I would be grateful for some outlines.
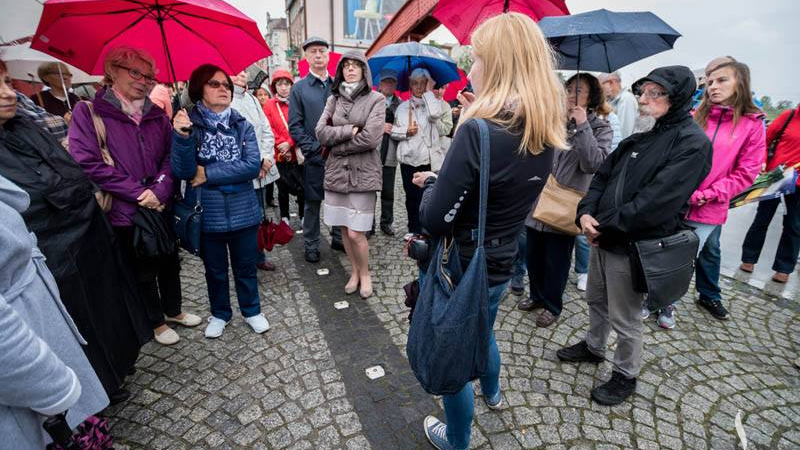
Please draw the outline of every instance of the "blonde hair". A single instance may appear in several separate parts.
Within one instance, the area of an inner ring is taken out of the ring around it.
[[[545,39],[538,25],[529,17],[518,13],[504,13],[487,20],[474,31],[471,37],[474,54],[483,61],[483,78],[480,91],[476,93],[476,98],[464,114],[460,123],[471,117],[489,119],[508,129],[523,131],[519,149],[520,153],[526,151],[537,156],[548,146],[560,149],[568,149],[565,120],[566,113],[564,88],[555,71],[555,56],[549,44]]]
[[[115,66],[124,66],[128,67],[137,59],[141,60],[148,64],[156,75],[158,72],[154,59],[150,54],[143,50],[127,46],[122,46],[111,49],[106,55],[104,61],[104,73],[103,84],[108,85],[113,84],[114,80],[113,75],[116,69]]]

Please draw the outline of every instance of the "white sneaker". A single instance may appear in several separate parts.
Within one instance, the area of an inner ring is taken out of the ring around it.
[[[585,292],[587,287],[588,275],[589,274],[578,274],[577,281],[577,289],[580,291]]]
[[[260,334],[265,332],[269,330],[270,326],[268,321],[262,313],[257,315],[245,318],[245,320],[255,333]]]
[[[208,320],[208,324],[205,330],[205,338],[217,338],[221,336],[228,322],[218,318],[212,316]]]

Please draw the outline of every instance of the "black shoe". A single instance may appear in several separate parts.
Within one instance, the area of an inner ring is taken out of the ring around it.
[[[367,240],[370,240],[371,238],[374,234],[374,230],[370,230],[370,231],[365,232],[365,236]]]
[[[729,313],[720,300],[711,300],[700,297],[697,301],[697,304],[705,309],[714,317],[719,320],[729,320]]]
[[[518,286],[510,285],[509,290],[512,294],[517,296],[521,296],[525,293],[525,288],[523,287]]]
[[[600,363],[606,359],[602,356],[597,355],[590,351],[586,342],[581,340],[580,342],[572,346],[563,348],[557,351],[556,354],[560,361],[569,362],[581,362]]]
[[[393,236],[395,235],[395,231],[393,229],[391,225],[385,224],[380,224],[380,229],[383,233],[384,234],[388,236]]]
[[[544,304],[540,301],[536,300],[536,301],[529,298],[521,299],[517,304],[517,309],[524,311],[532,311],[536,309],[540,309],[544,308]]]
[[[309,249],[311,250],[305,250],[305,259],[307,262],[314,263],[318,263],[320,260],[320,253],[318,250],[314,249]]]
[[[128,370],[127,375],[133,375],[135,374],[137,370],[134,365],[134,367],[132,367]]]
[[[128,390],[123,388],[119,388],[119,389],[110,395],[109,394],[110,405],[115,405],[126,401],[130,398],[131,394]]]
[[[636,378],[629,379],[619,372],[613,371],[611,379],[607,382],[595,388],[591,392],[591,398],[596,402],[602,405],[611,406],[617,405],[623,402],[636,391]]]
[[[332,239],[330,246],[331,249],[336,251],[345,252],[345,249],[341,241],[333,240]]]

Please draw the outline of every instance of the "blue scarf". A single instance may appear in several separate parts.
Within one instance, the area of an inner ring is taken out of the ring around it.
[[[207,130],[202,141],[201,148],[199,153],[202,158],[211,161],[235,161],[241,159],[241,149],[237,137],[230,131],[229,121],[231,114],[231,108],[229,107],[219,113],[214,112],[207,108],[202,102],[198,102],[195,106],[206,125]]]

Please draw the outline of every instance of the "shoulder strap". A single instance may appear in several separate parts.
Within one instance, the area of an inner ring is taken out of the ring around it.
[[[784,123],[776,136],[770,142],[768,146],[768,160],[772,159],[777,149],[777,145],[778,145],[785,131],[789,124],[792,120],[795,114],[796,109],[792,109],[789,114],[788,118]]]
[[[477,233],[477,247],[484,247],[487,210],[488,192],[490,173],[490,135],[488,125],[484,119],[476,119],[479,127],[480,137],[480,186],[479,209],[479,223]],[[475,237],[473,231],[473,239]]]
[[[115,163],[111,155],[107,145],[106,134],[106,129],[103,121],[94,111],[92,102],[87,101],[82,101],[79,103],[84,103],[87,107],[90,113],[93,123],[98,144],[103,161],[108,165],[114,167]]]
[[[278,111],[280,117],[287,131],[289,130],[288,124],[286,119],[283,113],[280,105],[280,101],[274,103]]]

